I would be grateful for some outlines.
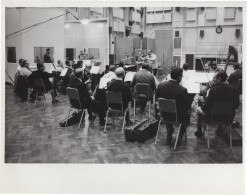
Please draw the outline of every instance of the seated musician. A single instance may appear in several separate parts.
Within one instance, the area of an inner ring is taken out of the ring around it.
[[[59,73],[60,72],[64,69],[63,63],[60,59],[59,61],[58,59],[56,69]]]
[[[212,105],[214,101],[231,101],[233,102],[232,113],[232,121],[235,115],[235,110],[239,105],[239,97],[238,90],[235,88],[226,84],[225,82],[227,77],[227,74],[223,71],[219,71],[214,78],[214,84],[215,86],[210,89],[204,105],[201,105],[203,106],[197,108],[197,119],[198,117],[197,126],[197,131],[195,132],[195,136],[199,138],[203,138],[202,127],[202,123],[205,117],[208,120],[211,113]],[[222,126],[219,125],[215,133],[216,133],[217,136],[222,136],[223,134]]]
[[[91,102],[92,98],[91,98],[87,88],[87,85],[83,82],[82,77],[82,73],[83,73],[81,68],[77,68],[75,65],[74,77],[75,76],[73,80],[69,83],[69,87],[77,89],[79,94],[81,105],[81,106],[86,107],[89,115],[89,120],[92,120],[93,118],[91,107]],[[78,102],[75,102],[74,105],[75,107],[79,106],[75,104]]]
[[[171,99],[176,100],[176,104],[177,112],[178,122],[182,122],[182,124],[180,134],[178,140],[178,144],[180,143],[185,132],[189,115],[189,110],[191,105],[191,101],[188,94],[187,89],[183,87],[179,84],[181,82],[182,78],[183,71],[181,68],[175,67],[171,69],[171,80],[164,82],[160,83],[157,90],[156,94],[156,98],[160,98]],[[174,129],[172,125],[171,124],[167,124],[167,143],[170,144],[172,143],[172,135],[174,131]],[[166,118],[168,119],[172,117],[172,120],[174,116],[170,116],[169,114],[164,113],[161,117]]]
[[[143,64],[142,69],[134,75],[133,79],[131,83],[131,86],[134,90],[135,85],[139,83],[144,83],[149,85],[149,100],[152,100],[153,94],[155,93],[156,87],[154,75],[152,74],[148,71],[149,65],[147,64]],[[143,112],[146,106],[146,101],[143,101],[141,105],[141,109]]]
[[[66,88],[67,88],[69,84],[72,71],[72,61],[68,60],[66,60],[65,63],[67,71],[65,75],[62,79],[61,90],[62,88],[62,92],[65,96],[67,92],[66,93]]]
[[[109,72],[104,75],[103,74],[103,78],[115,79],[116,78],[115,69],[116,71],[116,66],[114,65],[110,65],[109,68]]]
[[[52,90],[53,92],[51,93],[52,99],[52,103],[58,102],[57,98],[56,100],[57,92],[55,88],[51,83],[49,79],[50,78],[56,76],[56,72],[49,73],[45,71],[45,65],[43,63],[39,62],[37,62],[37,70],[32,72],[28,78],[31,84],[31,86],[34,86],[33,81],[34,78],[41,78],[43,81],[46,92],[50,91]],[[36,93],[36,90],[33,90],[33,93]],[[33,97],[35,96],[30,96]]]
[[[128,107],[128,103],[131,102],[132,98],[131,90],[129,85],[124,82],[125,72],[123,68],[121,67],[120,67],[115,70],[116,77],[117,75],[116,79],[108,83],[107,88],[108,91],[120,91],[122,95],[123,107],[123,109],[126,109]],[[129,114],[129,110],[126,115],[126,121],[127,125],[129,125],[133,122],[130,119]],[[115,109],[119,109],[121,108],[117,108]]]
[[[26,78],[28,78],[32,72],[29,68],[29,62],[28,64],[26,60],[23,60],[21,64],[19,65],[21,65],[21,69],[19,70],[19,74],[25,77]]]
[[[237,87],[238,81],[240,79],[242,79],[242,70],[240,70],[240,65],[241,64],[237,63],[233,65],[234,69],[234,72],[231,74],[230,75],[227,80],[227,81],[229,84],[230,85],[234,87]]]
[[[23,101],[26,101],[28,98],[28,89],[30,86],[28,79],[29,75],[33,72],[29,69],[29,64],[26,60],[22,60],[20,64],[21,67],[18,72],[18,76],[15,78],[17,79],[16,81],[15,92],[21,97]]]
[[[87,60],[88,59],[88,55],[85,50],[84,48],[84,51],[80,51],[80,55],[79,53],[78,58],[80,60]]]

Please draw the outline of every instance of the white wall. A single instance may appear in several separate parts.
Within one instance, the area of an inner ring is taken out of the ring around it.
[[[27,59],[30,65],[34,65],[34,47],[54,47],[54,58],[55,62],[59,59],[64,59],[64,15],[48,22],[35,27],[29,31],[21,35],[16,38],[10,39],[6,39],[6,46],[15,46],[17,55],[17,63],[14,65],[6,63],[6,69],[13,79],[16,71],[17,64],[19,59],[22,58]],[[6,10],[6,36],[10,33],[27,27],[49,19],[64,14],[64,9],[38,8],[28,8],[20,9],[12,8]]]
[[[16,69],[18,64],[18,60],[23,57],[22,52],[22,41],[21,36],[18,36],[10,39],[6,39],[5,44],[5,48],[8,47],[16,47],[16,63],[8,63],[7,60],[7,51],[5,50],[6,51],[5,60],[5,66],[6,70],[13,80],[16,72]],[[17,31],[17,30],[21,29],[21,21],[20,23],[21,17],[21,10],[19,10],[11,8],[12,9],[6,9],[6,15],[5,31],[5,35],[8,35],[12,33]],[[7,82],[11,82],[9,78],[7,76],[5,77]]]
[[[65,36],[64,40],[64,44],[65,48],[75,48],[76,50],[76,58],[79,54],[81,50],[82,51],[85,47],[88,53],[88,48],[99,48],[100,52],[100,59],[105,65],[109,64],[109,44],[108,39],[109,41],[109,36],[108,29],[109,29],[107,21],[105,19],[105,21],[94,23],[88,22],[90,23],[85,24],[77,23],[66,23],[67,28],[64,28]]]

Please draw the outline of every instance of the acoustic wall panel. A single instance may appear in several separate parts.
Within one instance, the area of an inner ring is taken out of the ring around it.
[[[121,62],[125,57],[125,55],[132,55],[133,53],[133,39],[131,38],[116,38],[115,49],[116,58],[116,62],[117,64]]]
[[[157,60],[163,69],[164,70],[167,68],[171,67],[172,63],[172,58],[173,54],[172,50],[173,46],[173,31],[171,30],[155,30],[155,53],[157,56]]]

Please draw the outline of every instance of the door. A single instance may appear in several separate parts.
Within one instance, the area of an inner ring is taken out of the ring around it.
[[[194,64],[194,54],[186,54],[185,57],[185,62],[189,64],[189,68],[187,69],[192,70],[193,70]]]

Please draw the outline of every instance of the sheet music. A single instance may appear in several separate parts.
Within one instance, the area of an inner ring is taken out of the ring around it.
[[[54,67],[52,63],[44,63],[45,67],[45,71],[49,72],[50,73],[55,70]]]
[[[66,75],[68,68],[64,68],[61,73],[60,76],[62,77]]]
[[[125,68],[134,67],[136,65],[125,65]]]
[[[200,93],[200,83],[196,83],[189,81],[183,81],[182,80],[181,85],[186,88],[189,94],[196,94]]]
[[[126,76],[125,77],[124,82],[126,82],[130,81],[130,83],[133,79],[134,75],[136,72],[127,72]]]
[[[90,69],[91,74],[98,74],[99,68],[101,67],[97,66],[92,66],[91,71]]]

